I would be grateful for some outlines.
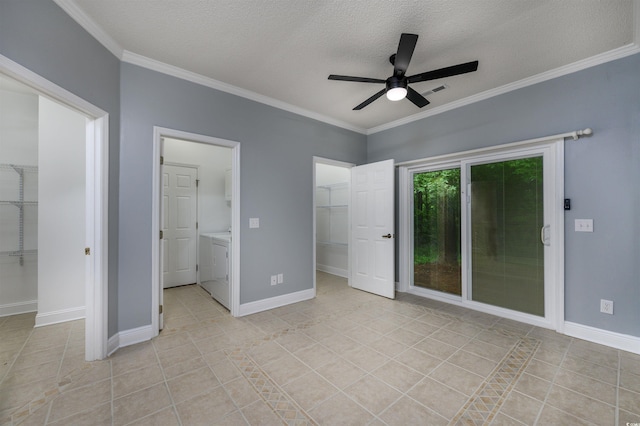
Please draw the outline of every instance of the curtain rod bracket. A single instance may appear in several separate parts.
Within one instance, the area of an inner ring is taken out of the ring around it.
[[[593,132],[591,128],[585,128],[585,129],[572,132],[570,136],[573,140],[577,140],[581,137],[586,136],[590,136],[594,133]]]

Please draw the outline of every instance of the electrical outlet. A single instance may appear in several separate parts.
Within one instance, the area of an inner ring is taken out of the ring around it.
[[[277,276],[277,283],[279,284],[283,283],[283,273],[279,273]]]
[[[602,313],[604,313],[613,315],[613,301],[602,299],[601,298],[600,311]]]
[[[250,218],[249,221],[249,228],[259,228],[260,226],[259,222],[259,218]]]
[[[270,278],[270,282],[272,286],[276,285],[277,283],[277,275],[272,275]]]

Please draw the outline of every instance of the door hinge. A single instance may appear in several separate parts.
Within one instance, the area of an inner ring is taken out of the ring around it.
[[[163,165],[164,163],[164,157],[162,156],[160,156],[160,164]]]
[[[196,183],[196,187],[200,186],[199,185],[199,181],[197,178],[195,182]]]
[[[197,263],[196,265],[196,271],[200,270],[199,269],[199,265]]]
[[[159,305],[159,314],[162,314],[163,312],[163,305]]]
[[[196,229],[200,228],[199,227],[199,223],[197,221],[196,223]]]
[[[163,239],[163,232],[164,231],[160,230],[160,236],[159,234],[160,239]]]
[[[90,252],[90,248],[88,247],[87,247],[85,249],[85,255],[89,255],[91,254]]]

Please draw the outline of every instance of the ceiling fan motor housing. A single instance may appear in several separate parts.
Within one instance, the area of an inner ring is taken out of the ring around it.
[[[407,80],[404,76],[400,77],[392,76],[393,77],[389,77],[386,81],[386,89],[389,90],[396,88],[402,88],[407,89],[408,85]]]

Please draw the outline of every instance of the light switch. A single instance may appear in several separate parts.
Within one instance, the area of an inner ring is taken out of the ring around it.
[[[249,221],[249,228],[259,228],[259,218],[250,218]]]
[[[575,232],[593,232],[593,219],[575,219]]]

